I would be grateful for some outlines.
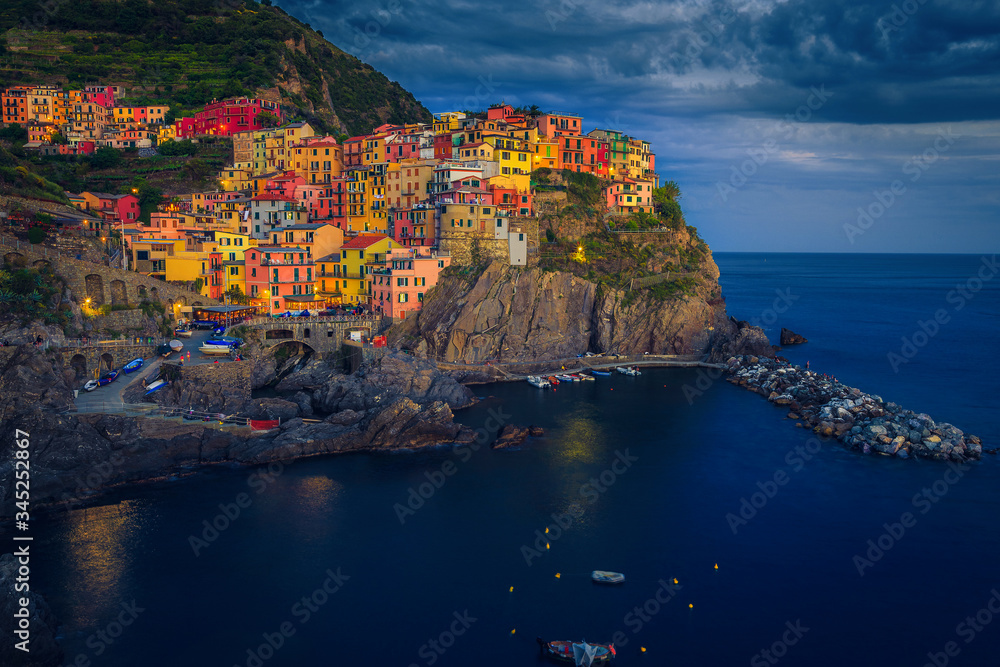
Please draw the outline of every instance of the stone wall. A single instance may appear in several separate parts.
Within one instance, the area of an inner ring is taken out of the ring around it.
[[[193,305],[216,305],[220,302],[194,292],[136,272],[65,257],[54,257],[24,242],[12,246],[7,239],[0,239],[0,248],[6,266],[17,265],[21,257],[27,266],[37,266],[49,265],[55,273],[66,280],[73,294],[81,304],[90,297],[92,306],[97,307],[105,304],[136,305],[145,300],[162,302],[172,309],[174,304],[182,306]]]
[[[343,342],[347,332],[352,329],[366,329],[367,335],[376,336],[383,327],[381,318],[338,321],[323,318],[298,320],[291,318],[278,320],[252,323],[248,325],[263,332],[260,343],[265,346],[272,346],[288,342],[296,342],[304,344],[321,356],[340,351]]]
[[[440,241],[440,249],[451,254],[453,265],[469,265],[475,263],[476,254],[480,262],[499,261],[510,264],[510,247],[507,239],[495,239],[493,231],[470,230],[470,231],[442,233]],[[507,223],[511,233],[527,233],[529,257],[537,255],[539,221],[533,217],[510,217]]]
[[[151,321],[142,310],[138,309],[119,311],[113,311],[105,315],[97,315],[90,321],[96,331],[108,331],[131,332],[136,331],[148,334],[157,334],[155,327],[150,331]]]
[[[105,347],[98,346],[79,348],[62,348],[57,350],[62,357],[63,367],[73,370],[77,381],[83,381],[94,378],[96,372],[102,373],[115,368],[119,368],[126,363],[138,357],[142,357],[147,363],[155,357],[155,350],[153,346],[142,344],[134,344],[121,346]]]

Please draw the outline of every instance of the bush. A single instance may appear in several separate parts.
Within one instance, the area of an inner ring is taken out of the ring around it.
[[[41,226],[32,226],[28,231],[28,239],[30,243],[35,244],[39,244],[46,238],[46,234],[44,230]]]

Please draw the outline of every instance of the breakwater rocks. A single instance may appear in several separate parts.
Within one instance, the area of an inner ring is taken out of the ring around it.
[[[979,437],[965,434],[951,424],[936,422],[928,415],[911,411],[816,372],[804,370],[781,359],[769,359],[752,356],[730,357],[727,362],[730,382],[760,394],[776,405],[789,407],[788,416],[822,436],[835,438],[849,448],[863,452],[907,458],[911,456],[942,460],[964,461],[981,458],[982,446]]]

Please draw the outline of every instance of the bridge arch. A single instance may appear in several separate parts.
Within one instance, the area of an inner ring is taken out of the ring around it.
[[[112,354],[106,352],[101,354],[99,367],[101,372],[109,371],[113,369],[113,364],[114,362]]]
[[[291,329],[267,329],[264,336],[265,340],[291,340],[295,338],[294,333]]]
[[[149,291],[149,296],[152,301],[159,301],[159,295],[157,287],[152,287]]]
[[[43,259],[38,259],[33,262],[33,267],[37,269],[42,269],[50,266],[50,261]]]
[[[86,294],[90,301],[91,308],[101,307],[104,303],[104,296],[103,279],[101,275],[97,274],[90,274],[85,277]]]
[[[75,354],[70,360],[70,367],[75,373],[77,379],[82,379],[87,377],[87,360],[85,355],[81,354]]]
[[[128,305],[128,300],[126,286],[124,281],[116,279],[111,281],[109,287],[110,287],[111,299],[112,305]]]
[[[141,301],[147,300],[147,291],[145,286],[140,284],[137,288],[137,296],[141,303]]]
[[[319,350],[305,341],[293,338],[283,339],[279,342],[270,348],[274,350],[276,355],[279,348],[290,348],[293,353],[301,351],[311,354],[316,354]]]
[[[21,253],[17,252],[9,252],[4,255],[4,262],[9,266],[16,266],[19,260],[23,261],[24,257]]]

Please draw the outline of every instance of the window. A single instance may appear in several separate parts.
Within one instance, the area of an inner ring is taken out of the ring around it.
[[[251,271],[251,277],[256,277],[257,273],[256,268],[252,268]]]
[[[231,267],[229,267],[229,275],[234,276],[238,276],[239,272],[239,267],[235,266]]]
[[[137,254],[137,260],[141,260],[144,261],[149,259],[149,251],[141,250],[136,252],[136,256]]]

